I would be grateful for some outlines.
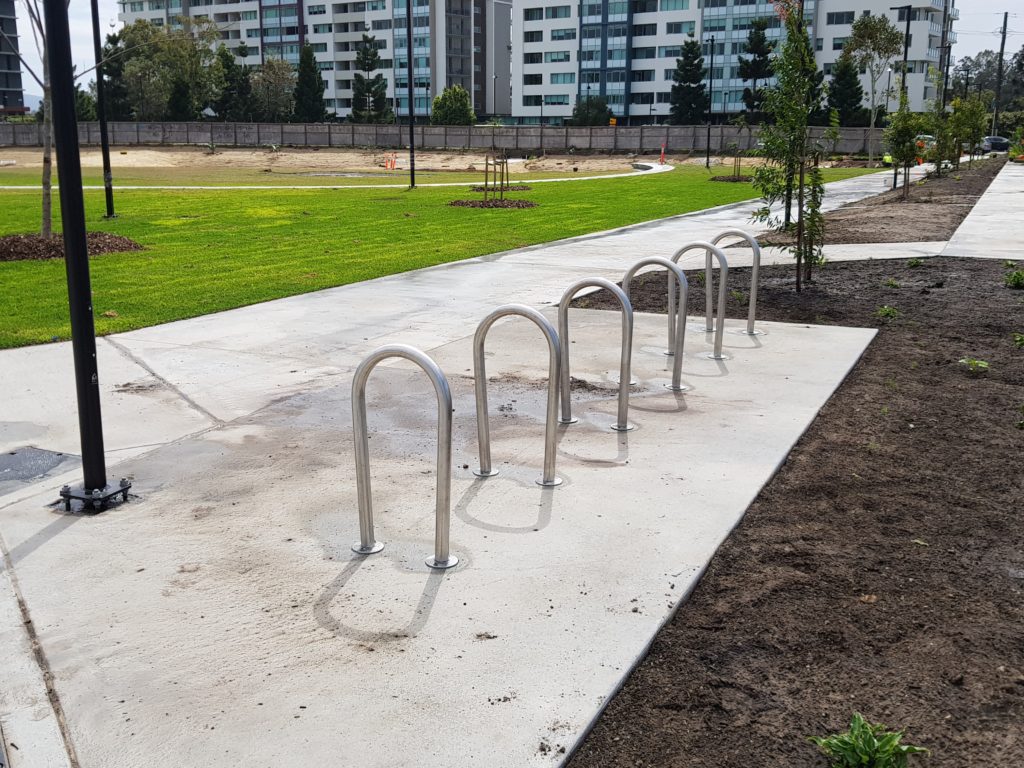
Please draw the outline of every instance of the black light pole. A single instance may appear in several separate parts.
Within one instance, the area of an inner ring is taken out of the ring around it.
[[[103,79],[102,51],[99,25],[98,0],[91,0],[92,26],[95,57],[96,95],[97,116],[99,124],[105,195],[106,203],[106,218],[115,218],[107,123],[105,109],[104,84]]]
[[[711,119],[713,99],[713,72],[715,45],[715,35],[710,36],[710,63],[708,69],[708,103],[707,127],[706,142],[706,168],[710,169],[710,152],[711,130]]]
[[[408,84],[407,89],[408,99],[410,154],[410,189],[415,188],[415,122],[414,89],[413,40],[413,0],[406,0],[406,11],[407,31],[406,35],[407,45],[407,70]]]
[[[82,488],[63,487],[61,494],[69,510],[72,498],[90,503],[99,510],[111,496],[122,494],[125,500],[130,486],[124,479],[118,488],[107,487],[94,325],[77,127],[75,112],[75,97],[67,5],[66,0],[44,0],[43,5],[47,37],[51,88],[52,120],[60,181],[60,199],[67,279],[84,481]]]
[[[890,7],[890,10],[904,11],[906,15],[906,21],[903,58],[903,64],[901,78],[901,94],[898,109],[902,106],[904,97],[907,92],[907,85],[908,53],[910,37],[910,28],[912,12],[912,5],[903,5],[905,6]],[[898,182],[898,174],[899,170],[897,165],[894,160],[893,164],[894,170],[892,189],[896,189]]]

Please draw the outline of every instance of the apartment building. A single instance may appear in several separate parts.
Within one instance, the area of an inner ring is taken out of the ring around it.
[[[507,0],[365,0],[337,3],[302,0],[120,0],[120,19],[127,24],[142,18],[157,25],[180,26],[182,17],[212,20],[217,26],[223,43],[234,51],[244,42],[249,55],[240,61],[255,67],[270,57],[297,63],[302,44],[310,43],[325,82],[325,101],[328,109],[340,117],[351,115],[356,56],[364,34],[373,35],[381,58],[381,69],[395,113],[401,117],[409,114],[410,86],[408,81],[407,2],[413,2],[412,91],[416,116],[427,117],[434,97],[447,87],[461,84],[471,95],[478,114],[509,114],[511,110],[508,64],[508,29],[512,4]]]
[[[23,85],[20,59],[18,53],[19,40],[18,36],[14,0],[0,0],[0,29],[3,33],[0,37],[0,116],[25,114],[28,110],[24,103]]]
[[[512,115],[518,123],[560,124],[570,116],[577,99],[602,95],[622,124],[647,124],[664,121],[669,113],[672,75],[682,44],[692,35],[701,41],[706,65],[710,66],[713,120],[725,120],[743,110],[742,91],[750,85],[739,78],[739,60],[754,20],[768,19],[768,40],[778,43],[783,31],[772,4],[761,0],[587,0],[568,4],[561,0],[516,0],[512,16]],[[944,38],[950,45],[957,39],[951,27],[958,15],[950,0],[914,0],[910,14],[911,25],[907,83],[911,109],[921,112],[935,95],[927,76],[929,66],[940,67],[951,49],[942,47]],[[866,14],[887,14],[901,30],[905,30],[906,10],[891,10],[888,0],[805,0],[804,12],[819,64],[829,76],[856,17]],[[862,78],[866,92],[869,85],[866,74]],[[892,87],[900,85],[896,75]]]

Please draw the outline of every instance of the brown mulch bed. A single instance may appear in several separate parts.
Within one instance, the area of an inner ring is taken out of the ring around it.
[[[710,181],[740,183],[751,182],[754,177],[747,175],[723,175],[719,176],[715,176],[711,177]]]
[[[635,766],[801,768],[827,764],[805,737],[846,730],[852,711],[907,731],[906,741],[931,748],[929,759],[911,758],[925,768],[1024,766],[1024,376],[1024,350],[1015,346],[1013,333],[1024,333],[1024,292],[1004,287],[1005,267],[1000,261],[932,258],[913,268],[902,261],[843,262],[826,265],[801,295],[794,292],[793,267],[764,267],[759,319],[879,328],[877,337],[712,561],[690,599],[658,636],[651,649],[570,763],[572,768]],[[662,271],[633,284],[631,292],[638,310],[664,312],[666,276]],[[958,360],[967,357],[989,361],[988,373],[973,376]],[[749,289],[749,269],[729,272],[730,285],[745,294]],[[616,308],[609,297],[594,294],[576,304]],[[900,313],[890,322],[876,317],[877,309],[888,304]],[[732,298],[727,316],[745,318],[746,306]],[[702,311],[703,291],[694,290],[691,315]]]
[[[470,191],[482,193],[486,191],[490,192],[505,191],[528,191],[532,189],[529,185],[519,184],[512,184],[499,189],[499,188],[493,186],[487,187],[481,186],[474,186],[470,188]]]
[[[64,243],[61,234],[56,234],[51,238],[44,238],[36,233],[28,235],[12,235],[0,237],[0,262],[28,260],[64,259]],[[143,246],[126,237],[102,232],[89,232],[87,236],[87,248],[90,256],[99,254],[143,250]]]
[[[1005,163],[1005,157],[991,160],[975,160],[971,170],[964,161],[958,171],[945,172],[941,178],[930,178],[923,183],[912,184],[906,202],[902,198],[902,188],[849,204],[825,214],[825,244],[941,241],[949,239]],[[770,232],[757,235],[759,244],[771,246],[790,245],[795,242],[794,234]],[[884,178],[891,182],[891,172],[876,176],[881,190]]]
[[[490,199],[488,200],[456,200],[449,202],[449,205],[458,207],[481,208],[496,208],[519,209],[532,208],[537,206],[537,203],[528,200],[512,199]]]

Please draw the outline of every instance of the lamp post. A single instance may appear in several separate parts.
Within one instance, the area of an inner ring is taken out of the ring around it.
[[[892,67],[888,67],[888,72],[886,94],[886,110],[887,114],[890,111],[891,91]]]
[[[708,108],[707,121],[706,144],[706,168],[710,169],[710,152],[711,130],[711,118],[713,103],[713,75],[715,44],[715,35],[710,36],[710,61],[708,69]]]
[[[115,217],[109,149],[109,144],[105,108],[103,62],[102,50],[99,27],[98,0],[91,0],[92,28],[95,59],[96,106],[99,125],[106,208],[105,217],[109,219]]]
[[[890,7],[890,10],[904,11],[906,18],[902,72],[901,75],[901,93],[899,101],[901,107],[903,103],[903,99],[907,94],[907,85],[908,53],[910,38],[910,28],[913,6],[908,4],[903,6]],[[892,186],[893,190],[897,188],[899,170],[894,161],[894,170]]]
[[[407,27],[406,32],[407,54],[407,75],[408,81],[407,88],[409,121],[410,161],[410,189],[415,189],[415,122],[414,89],[413,36],[413,0],[406,0],[406,17]]]

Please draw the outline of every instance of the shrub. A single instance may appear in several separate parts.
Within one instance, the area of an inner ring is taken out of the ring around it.
[[[929,752],[924,748],[900,743],[903,736],[903,731],[887,731],[883,724],[871,724],[858,713],[854,713],[848,732],[824,737],[811,737],[811,741],[816,744],[829,759],[831,768],[906,768],[909,755]]]

